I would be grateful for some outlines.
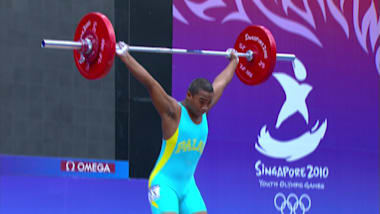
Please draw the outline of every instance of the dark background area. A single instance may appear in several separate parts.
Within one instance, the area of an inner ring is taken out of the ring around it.
[[[117,41],[123,40],[132,45],[171,47],[172,37],[172,1],[157,1],[93,0],[82,3],[73,0],[61,1],[37,0],[0,0],[0,17],[2,24],[0,37],[0,154],[63,157],[130,160],[130,177],[147,177],[156,160],[161,144],[161,132],[159,116],[154,109],[146,91],[130,74],[119,59],[115,59],[114,66],[105,78],[94,80],[88,80],[81,76],[75,65],[72,51],[41,49],[40,44],[42,39],[53,39],[72,40],[77,25],[82,17],[89,12],[97,11],[106,15],[114,25]],[[171,93],[171,55],[133,54],[140,63],[161,83],[167,92]]]
[[[154,108],[148,93],[144,87],[126,71],[125,65],[119,60],[116,60],[115,68],[116,74],[116,159],[129,159],[131,177],[148,177],[150,172],[153,167],[160,150],[162,137],[161,130],[161,122],[158,114]],[[117,36],[118,40],[128,41],[128,44],[139,46],[148,46],[171,47],[172,43],[172,1],[131,1],[115,0],[115,7]],[[171,94],[172,80],[171,72],[172,59],[170,55],[139,53],[131,53],[152,75],[163,87],[167,93]],[[128,14],[124,11],[130,11]]]

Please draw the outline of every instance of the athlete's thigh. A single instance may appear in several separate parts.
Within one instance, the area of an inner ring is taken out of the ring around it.
[[[186,214],[203,213],[207,213],[207,210],[204,202],[200,192],[197,186],[196,185],[194,179],[189,185],[189,186],[184,197],[183,198],[180,202],[179,206],[180,214]]]
[[[152,213],[154,214],[173,213],[177,213],[179,212],[179,208],[178,197],[175,191],[167,185],[165,184],[156,184],[151,186],[149,190],[149,199],[151,207]]]

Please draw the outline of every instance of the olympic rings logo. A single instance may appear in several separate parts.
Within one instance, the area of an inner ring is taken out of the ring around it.
[[[304,193],[298,198],[296,194],[294,193],[290,193],[287,197],[282,193],[280,192],[275,195],[274,200],[274,204],[275,208],[283,214],[286,209],[289,210],[290,214],[295,214],[299,207],[303,214],[310,210],[311,206],[311,199],[308,195]]]

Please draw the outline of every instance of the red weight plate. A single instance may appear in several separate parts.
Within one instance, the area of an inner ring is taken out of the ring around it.
[[[91,51],[87,53],[87,50],[74,50],[74,57],[76,65],[79,71],[85,78],[90,79],[97,79],[105,76],[110,70],[112,66],[115,55],[115,50],[116,40],[114,30],[112,24],[106,16],[100,13],[96,12],[92,12],[87,14],[82,18],[77,27],[75,32],[74,41],[80,41],[87,40],[91,41],[92,47]]]
[[[236,70],[236,73],[240,80],[246,84],[251,85],[255,85],[259,84],[263,82],[272,74],[276,61],[276,44],[274,38],[269,30],[262,26],[249,26],[243,31],[239,34],[234,47],[238,52],[246,52],[249,50],[253,51],[253,58],[250,62],[245,58],[240,58],[239,63]]]

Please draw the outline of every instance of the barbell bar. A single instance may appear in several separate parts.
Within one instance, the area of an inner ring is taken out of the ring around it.
[[[106,75],[112,66],[116,49],[116,42],[115,33],[112,24],[106,16],[97,12],[92,12],[84,16],[78,24],[74,37],[74,41],[61,40],[43,39],[41,43],[41,47],[46,48],[74,50],[74,59],[78,69],[83,76],[88,79],[97,79]],[[240,80],[246,84],[251,85],[255,85],[263,82],[272,74],[276,60],[283,61],[293,61],[296,57],[294,54],[276,53],[276,43],[270,31],[262,26],[248,26],[245,30],[240,33],[235,43],[234,49],[237,50],[237,56],[241,58],[236,69],[236,73]],[[129,52],[159,53],[174,54],[188,54],[203,55],[222,56],[229,57],[231,53],[227,51],[199,50],[176,48],[156,47],[134,46],[129,46]]]
[[[203,50],[191,49],[172,48],[160,47],[133,46],[128,47],[129,52],[157,53],[172,54],[188,54],[201,55],[222,56],[229,57],[230,53],[226,51]],[[43,39],[41,43],[41,47],[44,48],[58,49],[77,50],[85,49],[86,43],[82,42],[78,42],[65,40],[59,40]],[[297,57],[293,54],[276,53],[276,59],[280,61],[293,61]],[[235,54],[239,57],[245,57],[250,62],[253,58],[253,52],[249,50],[245,53],[238,52]],[[88,50],[92,50],[89,47]]]
[[[230,53],[226,51],[201,50],[189,49],[174,48],[158,47],[133,46],[132,46],[128,46],[128,51],[131,52],[155,53],[172,54],[186,54],[203,55],[220,56],[224,56],[229,57]],[[63,40],[59,40],[43,39],[41,43],[41,47],[46,48],[58,49],[79,50],[86,50],[91,51],[92,47],[88,47],[89,43],[85,41],[79,42]],[[245,57],[248,61],[252,60],[253,56],[253,51],[248,51],[245,53],[235,53],[239,57]]]

